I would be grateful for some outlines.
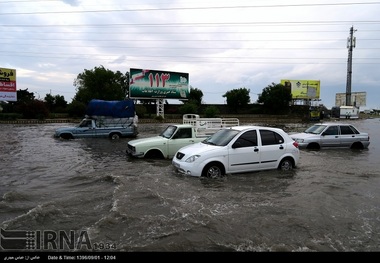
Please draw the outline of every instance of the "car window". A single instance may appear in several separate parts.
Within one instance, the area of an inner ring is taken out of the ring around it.
[[[257,146],[257,134],[256,130],[252,130],[254,131],[248,131],[243,134],[235,141],[234,145],[237,149],[238,146],[239,148],[244,147],[250,147]]]
[[[328,127],[324,133],[324,135],[338,135],[338,126],[332,126]]]
[[[314,125],[305,130],[305,133],[320,134],[326,127],[326,125]]]
[[[170,138],[174,133],[176,131],[177,127],[173,126],[169,126],[159,135],[166,138]]]
[[[341,125],[343,126],[340,126],[341,133],[342,135],[346,134],[346,135],[350,134],[354,134],[354,132],[350,127],[346,125]]]
[[[218,131],[203,141],[202,142],[202,143],[220,146],[224,146],[228,144],[239,132],[238,130],[228,129],[223,129]]]
[[[79,126],[80,127],[92,127],[92,123],[91,120],[86,120],[82,122]]]
[[[192,130],[192,128],[180,128],[177,132],[173,138],[183,139],[184,138],[191,138]]]
[[[284,143],[284,138],[276,132],[268,130],[260,130],[261,140],[263,146],[266,145],[271,145],[280,144]]]
[[[360,134],[360,133],[354,126],[350,125],[349,126],[353,131],[355,134]]]

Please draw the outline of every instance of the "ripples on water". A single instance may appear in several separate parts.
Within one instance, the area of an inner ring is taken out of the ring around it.
[[[104,139],[89,139],[67,140],[53,139],[52,134],[59,124],[37,125],[0,125],[1,143],[0,166],[0,211],[1,227],[13,230],[87,230],[92,242],[114,243],[118,251],[379,251],[380,232],[379,169],[378,161],[380,141],[379,119],[357,121],[358,128],[371,133],[371,144],[368,150],[357,151],[345,150],[302,151],[299,167],[292,172],[270,171],[232,175],[219,180],[202,179],[183,176],[173,171],[170,160],[141,160],[129,159],[125,154],[127,139],[115,141]],[[139,137],[157,135],[165,125],[152,126],[141,124]],[[298,125],[288,125],[284,129],[288,131],[304,129]]]

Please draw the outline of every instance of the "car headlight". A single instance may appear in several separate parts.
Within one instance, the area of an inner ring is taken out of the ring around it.
[[[304,141],[304,139],[300,139],[296,138],[292,140],[296,141],[298,143],[303,143]]]
[[[185,160],[185,162],[192,163],[193,162],[201,156],[199,155],[193,155],[191,156]]]

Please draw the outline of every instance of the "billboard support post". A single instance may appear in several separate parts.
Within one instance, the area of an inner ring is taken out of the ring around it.
[[[156,102],[157,107],[156,112],[157,110],[157,116],[162,116],[160,117],[164,118],[164,99],[157,99],[157,104]]]

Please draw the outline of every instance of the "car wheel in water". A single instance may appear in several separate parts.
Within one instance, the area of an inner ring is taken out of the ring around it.
[[[224,176],[224,169],[222,165],[217,163],[213,163],[206,165],[206,166],[203,170],[202,175],[203,177],[212,178],[220,178]]]
[[[292,170],[293,168],[293,164],[291,160],[287,158],[286,158],[282,160],[281,161],[278,168],[281,170],[286,171]]]
[[[158,150],[151,150],[147,152],[144,156],[144,158],[149,159],[164,159],[164,157],[160,151]]]
[[[113,140],[119,139],[120,137],[120,135],[116,133],[112,134],[111,134],[110,138]]]
[[[61,134],[60,137],[61,138],[66,140],[73,139],[73,136],[70,134]]]

